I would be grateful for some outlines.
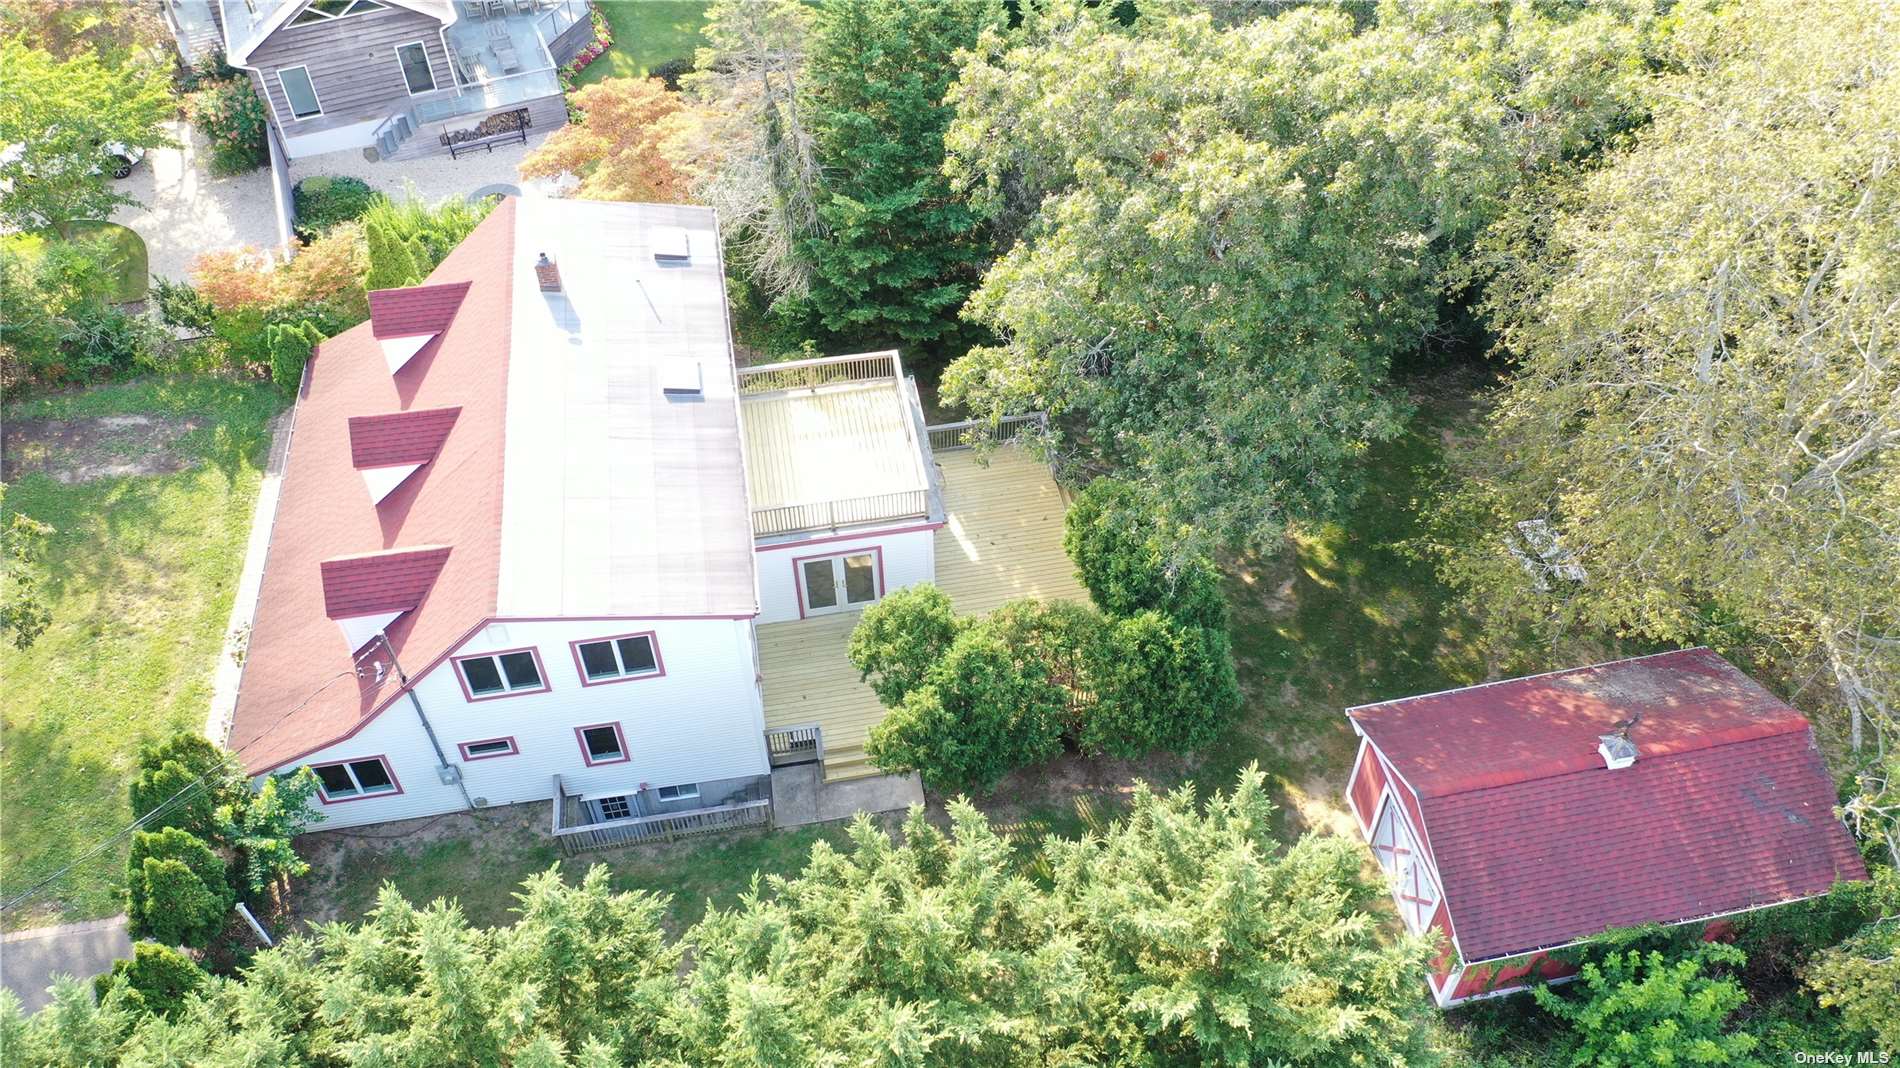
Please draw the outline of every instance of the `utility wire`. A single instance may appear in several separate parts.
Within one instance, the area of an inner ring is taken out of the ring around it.
[[[188,792],[205,784],[205,777],[201,775],[149,811],[87,851],[47,878],[0,904],[0,912],[7,911],[34,897],[113,845],[168,812]],[[343,678],[360,675],[360,658],[352,668],[328,679],[242,747],[232,751],[233,755],[239,755],[268,736],[318,695]]]

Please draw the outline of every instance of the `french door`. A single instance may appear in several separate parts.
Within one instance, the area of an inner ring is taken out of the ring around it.
[[[849,610],[877,600],[880,595],[877,551],[871,550],[803,560],[799,561],[799,575],[804,611],[807,615]]]

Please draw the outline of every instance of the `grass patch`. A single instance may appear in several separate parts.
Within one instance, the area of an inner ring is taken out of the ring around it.
[[[612,27],[614,44],[574,78],[576,86],[590,85],[609,78],[648,77],[654,68],[673,60],[691,60],[701,43],[707,5],[703,0],[615,0],[596,5]]]
[[[804,868],[814,844],[822,840],[842,848],[847,842],[843,824],[780,831],[747,831],[665,843],[654,843],[563,858],[543,827],[545,804],[531,804],[487,814],[479,820],[458,813],[404,838],[385,837],[374,829],[313,835],[299,843],[313,862],[315,884],[298,892],[299,903],[310,906],[304,918],[358,920],[373,906],[379,889],[387,881],[415,904],[442,898],[458,900],[471,923],[485,927],[514,923],[515,893],[525,878],[559,864],[564,878],[574,882],[595,863],[609,867],[615,890],[644,890],[670,897],[663,925],[676,936],[704,917],[708,901],[721,908],[735,906],[755,875],[790,875]]]
[[[0,803],[8,814],[0,847],[0,895],[19,893],[80,856],[128,821],[126,789],[141,742],[201,725],[239,571],[278,397],[268,383],[201,378],[141,381],[35,396],[6,405],[5,419],[61,419],[134,414],[193,419],[200,424],[177,442],[199,465],[175,474],[112,478],[68,485],[36,473],[8,486],[4,505],[55,527],[42,568],[42,588],[52,612],[52,624],[30,649],[0,648],[6,698],[0,714]],[[7,928],[109,915],[120,911],[124,842],[81,864],[43,895],[4,916]]]
[[[1353,834],[1342,795],[1357,743],[1343,712],[1353,705],[1478,683],[1489,671],[1476,624],[1456,606],[1454,594],[1415,550],[1431,500],[1443,478],[1446,437],[1472,425],[1480,376],[1444,374],[1417,385],[1415,414],[1402,436],[1368,450],[1366,494],[1338,521],[1293,533],[1278,553],[1245,555],[1225,561],[1235,657],[1244,696],[1243,713],[1216,744],[1188,758],[1159,752],[1136,762],[1070,757],[1017,772],[979,804],[1000,826],[1027,837],[1050,833],[1072,836],[1121,815],[1134,779],[1168,790],[1191,780],[1201,795],[1230,788],[1244,766],[1259,763],[1280,806],[1278,835],[1289,842],[1307,830],[1328,828]]]
[[[148,252],[145,243],[136,232],[122,225],[103,221],[81,221],[67,224],[67,235],[63,238],[56,232],[49,230],[7,236],[3,242],[9,250],[30,259],[36,259],[49,242],[81,240],[103,237],[110,241],[117,269],[114,290],[107,298],[111,303],[123,303],[145,299],[149,284]]]

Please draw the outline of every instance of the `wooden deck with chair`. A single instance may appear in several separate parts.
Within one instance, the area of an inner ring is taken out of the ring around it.
[[[982,614],[1014,598],[1030,596],[1081,601],[1088,600],[1062,547],[1063,519],[1069,499],[1046,466],[1020,450],[1006,445],[982,457],[963,448],[933,454],[942,477],[945,524],[934,536],[937,580],[959,612]],[[758,635],[766,728],[771,731],[817,724],[823,732],[825,778],[832,781],[879,774],[862,751],[870,729],[886,711],[847,659],[848,640],[859,614],[852,612],[759,626]]]

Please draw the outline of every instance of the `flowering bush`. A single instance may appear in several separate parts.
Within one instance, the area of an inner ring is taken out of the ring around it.
[[[268,159],[266,114],[262,103],[248,80],[235,78],[221,81],[207,81],[189,97],[188,109],[191,120],[207,141],[212,153],[213,171],[220,174],[236,174],[262,166]]]
[[[571,102],[571,95],[575,89],[575,77],[613,45],[613,37],[611,26],[598,6],[591,9],[591,19],[593,30],[593,39],[578,52],[572,60],[558,70],[558,77],[564,93],[569,96],[568,112],[570,122],[579,122],[582,118]]]

